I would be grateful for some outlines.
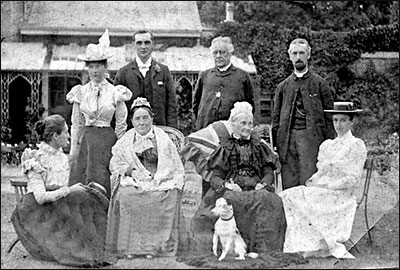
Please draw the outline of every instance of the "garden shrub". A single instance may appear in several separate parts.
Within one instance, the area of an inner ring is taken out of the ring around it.
[[[260,89],[262,95],[273,95],[278,84],[292,73],[293,68],[287,53],[288,45],[294,38],[301,37],[308,40],[312,49],[311,52],[310,65],[313,70],[327,80],[332,89],[335,100],[350,100],[365,111],[355,128],[356,133],[367,134],[369,129],[376,129],[382,137],[387,137],[390,133],[399,132],[398,101],[398,86],[399,80],[398,65],[393,67],[391,71],[386,74],[377,74],[370,70],[363,78],[356,78],[350,68],[353,63],[358,60],[369,45],[361,46],[360,43],[373,44],[373,50],[384,50],[398,48],[398,24],[374,27],[373,30],[361,29],[350,32],[334,32],[330,30],[315,31],[305,28],[290,30],[271,23],[249,22],[242,23],[230,22],[221,24],[216,34],[231,37],[235,47],[235,55],[245,59],[248,54],[252,55],[257,69],[257,73],[261,76]],[[383,41],[374,40],[383,36]],[[357,39],[359,36],[362,42]]]
[[[349,33],[349,44],[351,48],[355,48],[364,52],[372,53],[379,51],[399,51],[399,24],[397,23],[387,25],[380,25],[367,28],[358,29]]]

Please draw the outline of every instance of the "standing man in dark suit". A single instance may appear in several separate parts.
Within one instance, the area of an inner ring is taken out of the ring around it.
[[[316,166],[319,147],[322,142],[327,139],[332,139],[336,136],[333,126],[332,115],[325,113],[324,110],[329,110],[333,108],[333,98],[331,89],[326,80],[309,69],[308,63],[311,53],[311,48],[307,40],[298,38],[292,41],[288,49],[288,53],[294,67],[294,71],[291,75],[278,85],[274,98],[274,106],[272,116],[272,125],[273,141],[276,147],[280,158],[282,178],[282,190],[299,185],[304,185],[306,180],[310,178],[317,170]]]
[[[247,101],[253,107],[254,121],[255,126],[258,120],[258,115],[254,114],[257,110],[254,109],[254,91],[250,76],[246,71],[236,67],[231,63],[231,59],[234,48],[230,37],[218,37],[213,39],[210,49],[216,66],[205,71],[201,71],[195,88],[192,107],[193,113],[196,120],[195,131],[199,130],[218,120],[228,120],[233,104],[238,101]]]
[[[210,50],[214,59],[215,67],[200,72],[198,80],[194,91],[192,109],[195,122],[195,131],[201,130],[210,124],[220,120],[228,120],[234,104],[239,101],[247,101],[253,107],[254,125],[257,125],[258,119],[254,104],[254,90],[250,76],[246,71],[236,67],[231,63],[231,59],[234,49],[231,39],[228,37],[222,37],[220,36],[213,39],[211,45]],[[210,187],[210,183],[203,178],[202,185],[202,193],[205,194]]]
[[[114,81],[114,85],[123,85],[129,88],[133,94],[131,99],[126,102],[129,112],[127,119],[132,118],[131,106],[132,102],[138,97],[145,97],[150,103],[154,111],[154,124],[159,125],[165,125],[177,128],[177,106],[176,93],[170,72],[167,66],[156,61],[151,57],[154,47],[154,38],[152,32],[145,30],[138,30],[133,35],[133,43],[136,49],[136,56],[134,60],[123,67],[119,70]],[[127,120],[128,129],[132,128],[132,122]]]

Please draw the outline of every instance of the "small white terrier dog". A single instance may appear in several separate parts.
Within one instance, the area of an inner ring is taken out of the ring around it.
[[[245,260],[246,250],[246,244],[241,236],[236,224],[236,222],[233,213],[233,206],[228,204],[226,200],[222,198],[217,199],[215,208],[210,211],[215,215],[219,217],[214,226],[213,245],[213,252],[215,256],[218,256],[217,251],[218,244],[218,240],[220,240],[222,245],[222,251],[221,255],[218,259],[218,261],[222,261],[228,253],[233,251],[234,253],[240,255],[234,259]]]

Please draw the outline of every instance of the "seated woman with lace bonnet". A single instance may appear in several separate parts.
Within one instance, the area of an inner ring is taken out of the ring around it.
[[[154,256],[175,256],[178,245],[178,220],[180,216],[180,201],[184,180],[184,168],[175,145],[164,131],[153,124],[154,114],[149,102],[145,98],[139,97],[132,104],[133,115],[132,120],[133,128],[126,132],[124,136],[119,139],[112,149],[112,157],[110,162],[111,180],[111,199],[109,213],[109,223],[107,233],[106,249],[111,258],[114,259],[125,256],[129,258],[140,255],[150,258]]]

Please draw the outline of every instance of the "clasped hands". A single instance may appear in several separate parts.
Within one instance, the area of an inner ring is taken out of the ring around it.
[[[234,183],[233,179],[230,179],[229,182],[225,182],[224,185],[225,188],[234,191],[241,192],[242,190],[240,186],[238,184]],[[255,190],[258,190],[263,189],[266,185],[261,183],[257,183],[255,187]]]
[[[121,175],[121,179],[120,182],[121,186],[133,186],[137,187],[141,186],[139,184],[132,175],[133,168],[129,167],[124,175]],[[143,179],[143,182],[146,183],[146,182],[150,183],[152,179],[152,178],[151,174]]]

